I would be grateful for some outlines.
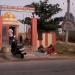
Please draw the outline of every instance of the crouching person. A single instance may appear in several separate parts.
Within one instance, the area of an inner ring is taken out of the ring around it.
[[[51,54],[50,55],[54,52],[55,52],[55,50],[53,46],[52,47],[52,43],[48,48],[47,50],[47,54]]]
[[[40,45],[38,48],[38,52],[45,53],[45,50],[43,46],[44,45]]]

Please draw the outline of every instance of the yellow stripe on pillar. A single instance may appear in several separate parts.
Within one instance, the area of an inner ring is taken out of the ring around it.
[[[52,43],[52,34],[50,32],[48,35],[48,45],[49,47]]]

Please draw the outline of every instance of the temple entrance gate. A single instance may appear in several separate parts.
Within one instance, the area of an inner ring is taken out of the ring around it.
[[[9,25],[4,27],[3,27],[3,18],[2,18],[2,15],[0,14],[0,40],[2,40],[0,41],[0,48],[1,48],[7,44],[6,42],[8,40],[9,37],[3,37],[8,35],[8,31],[6,31],[10,29],[10,26]],[[31,44],[33,47],[36,47],[37,46],[37,19],[35,17],[32,17],[32,25],[31,25],[32,27],[31,27]],[[0,11],[18,11],[18,12],[26,12],[26,11],[30,11],[31,13],[34,12],[34,8],[29,8],[29,7],[17,7],[17,6],[3,6],[3,5],[0,5]],[[13,28],[13,31],[16,29],[15,27]],[[17,32],[15,33],[17,37]],[[5,36],[5,32],[7,32]],[[3,28],[5,28],[4,30]],[[35,35],[34,34],[35,33]],[[14,25],[13,26],[14,26]]]

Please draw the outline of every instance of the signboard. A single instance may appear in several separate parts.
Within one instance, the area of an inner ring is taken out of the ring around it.
[[[16,6],[10,6],[4,5],[0,5],[0,10],[7,11],[23,11],[21,12],[25,11],[29,12],[28,11],[30,12],[34,12],[36,10],[34,8],[28,7]]]
[[[71,22],[65,22],[63,25],[63,30],[74,31],[75,31],[75,24]]]

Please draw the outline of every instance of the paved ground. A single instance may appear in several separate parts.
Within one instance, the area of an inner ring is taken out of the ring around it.
[[[11,53],[7,53],[3,54],[4,53],[0,54],[0,62],[10,62],[21,61],[25,61],[38,60],[56,60],[59,59],[60,60],[67,59],[65,60],[70,59],[75,59],[75,56],[73,56],[67,55],[69,56],[61,54],[56,54],[56,53],[51,55],[47,55],[46,53],[32,52],[28,52],[30,53],[26,53],[28,54],[24,56],[24,59],[17,58],[13,57]]]
[[[9,52],[4,53],[0,53],[0,62],[6,62],[11,61],[9,62],[14,61],[23,61],[36,60],[52,60],[61,59],[59,60],[64,59],[75,59],[75,55],[71,56],[73,55],[67,55],[55,53],[51,55],[47,55],[46,53],[42,53],[35,51],[31,50],[30,46],[29,48],[27,47],[25,47],[25,52],[27,53],[24,57],[24,59],[16,58],[12,56],[11,52],[7,53]]]
[[[32,61],[20,62],[16,62],[12,63],[14,62],[0,63],[0,75],[75,75],[75,60],[45,60],[41,61],[40,59],[39,61],[35,60],[37,61]]]

